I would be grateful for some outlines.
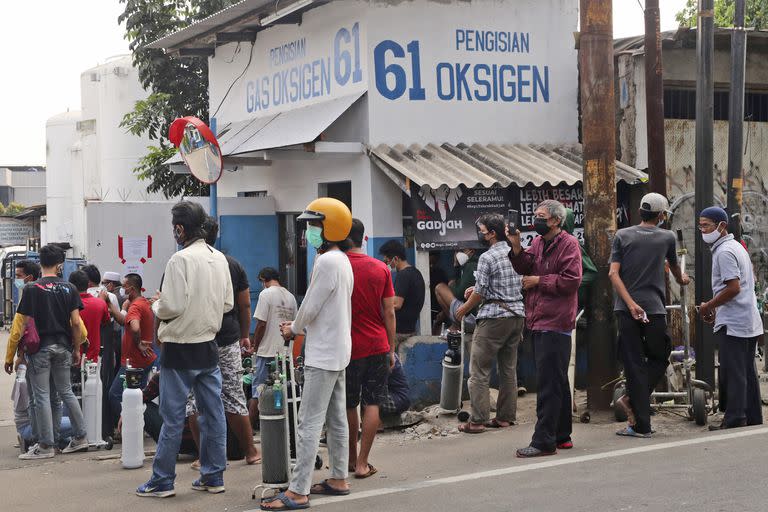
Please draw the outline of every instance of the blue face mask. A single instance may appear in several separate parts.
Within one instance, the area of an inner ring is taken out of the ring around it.
[[[317,226],[308,225],[306,231],[306,237],[307,241],[310,245],[316,249],[318,249],[322,246],[323,242],[322,233],[322,228],[316,227]]]
[[[17,278],[14,280],[14,284],[17,289],[20,290],[24,287],[26,283],[25,284],[24,279],[21,279]]]

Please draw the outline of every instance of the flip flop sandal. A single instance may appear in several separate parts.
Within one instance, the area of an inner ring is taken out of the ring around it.
[[[378,472],[378,471],[373,465],[369,463],[368,466],[368,470],[365,474],[361,475],[355,474],[355,478],[358,479],[364,479],[369,477],[372,476]]]
[[[318,483],[313,485],[310,490],[310,494],[319,495],[344,496],[350,494],[350,489],[337,489],[330,485],[326,479]]]
[[[477,434],[485,432],[486,429],[484,425],[480,424],[476,424],[469,422],[458,426],[458,431],[469,434]]]
[[[297,503],[283,492],[282,492],[271,498],[266,498],[261,502],[260,509],[268,511],[277,510],[275,511],[284,510],[295,510],[306,509],[310,507],[309,502],[305,503]],[[265,504],[274,502],[275,501],[280,501],[283,506],[278,508],[272,507],[265,507]]]
[[[500,428],[507,428],[515,424],[514,422],[503,422],[497,419],[498,418],[494,418],[484,425],[486,426],[484,427],[497,429]]]

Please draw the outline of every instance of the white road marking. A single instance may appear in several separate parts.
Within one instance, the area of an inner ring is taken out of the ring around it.
[[[745,430],[691,439],[654,444],[587,455],[563,458],[551,458],[543,462],[523,464],[492,470],[470,473],[413,483],[395,487],[388,487],[353,493],[347,496],[316,498],[312,498],[311,502],[312,508],[319,506],[407,492],[415,490],[511,474],[598,460],[614,458],[630,455],[686,446],[711,443],[728,440],[764,434],[768,434],[768,427],[762,427],[751,430]],[[260,509],[254,509],[245,512],[255,512]]]

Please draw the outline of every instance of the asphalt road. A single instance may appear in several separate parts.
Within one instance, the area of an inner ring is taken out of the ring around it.
[[[330,511],[364,510],[368,512],[476,510],[489,511],[688,511],[768,511],[768,486],[766,482],[768,450],[768,425],[713,434],[673,415],[655,420],[659,433],[651,440],[620,438],[613,433],[618,426],[603,415],[593,414],[593,424],[574,426],[575,448],[552,457],[530,460],[515,459],[514,450],[528,443],[534,425],[528,418],[519,426],[478,435],[412,436],[391,432],[378,440],[371,459],[380,472],[369,479],[351,482],[353,493],[345,498],[313,498],[313,508]],[[143,469],[123,470],[117,460],[100,460],[101,456],[119,455],[119,446],[111,452],[93,451],[83,454],[61,455],[47,461],[18,461],[12,417],[6,398],[0,401],[0,478],[3,484],[0,511],[80,512],[84,510],[146,512],[158,510],[201,511],[246,511],[258,508],[258,502],[251,499],[251,489],[260,482],[260,467],[248,467],[242,462],[232,462],[225,474],[226,494],[210,495],[193,491],[188,487],[198,474],[189,468],[189,460],[178,462],[177,497],[161,500],[135,497],[132,491],[149,477],[152,463],[148,458]],[[11,377],[0,375],[0,394],[11,387]],[[328,475],[323,471],[317,471],[316,481]]]

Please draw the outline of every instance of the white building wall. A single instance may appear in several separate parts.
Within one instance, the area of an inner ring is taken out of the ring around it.
[[[35,172],[27,171],[17,171],[12,173],[11,177],[14,197],[14,202],[27,206],[46,204],[46,192],[45,188],[46,180],[46,171]]]

